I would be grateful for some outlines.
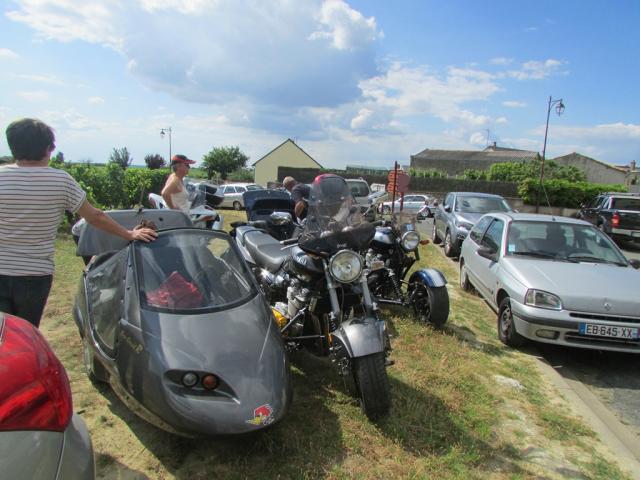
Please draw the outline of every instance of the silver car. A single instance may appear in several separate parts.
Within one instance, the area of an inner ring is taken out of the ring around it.
[[[38,330],[25,320],[0,312],[0,477],[8,479],[73,479],[86,480],[93,479],[95,475],[93,451],[88,431],[82,419],[73,412],[70,385],[64,368]]]
[[[422,209],[424,207],[433,201],[433,198],[427,195],[419,194],[405,194],[403,202],[403,211],[407,213],[418,214]],[[382,213],[390,215],[393,203],[393,209],[395,213],[400,211],[401,200],[397,194],[395,202],[387,201],[382,204]]]
[[[494,212],[483,216],[472,229],[462,246],[460,257],[460,285],[467,292],[473,286],[498,314],[497,324],[499,339],[508,346],[519,347],[527,340],[585,348],[640,353],[640,297],[637,292],[640,281],[640,260],[627,260],[615,244],[594,226],[581,220],[544,215]]]
[[[228,184],[219,186],[218,192],[224,195],[224,199],[218,206],[223,207],[232,208],[236,210],[240,210],[244,208],[243,197],[243,193],[247,191],[258,190],[264,190],[262,186],[256,184],[240,183]]]

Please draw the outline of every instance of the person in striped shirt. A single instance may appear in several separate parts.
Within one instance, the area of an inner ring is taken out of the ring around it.
[[[54,270],[54,247],[57,230],[62,220],[65,210],[78,214],[95,227],[128,240],[153,241],[157,233],[151,229],[128,230],[118,224],[101,210],[94,207],[86,198],[86,194],[74,179],[65,171],[48,167],[51,154],[55,148],[55,138],[53,129],[43,122],[36,119],[25,118],[12,122],[6,129],[7,142],[16,163],[0,166],[0,311],[20,316],[38,327],[51,287]]]

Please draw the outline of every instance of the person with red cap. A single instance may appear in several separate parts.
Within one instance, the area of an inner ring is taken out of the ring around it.
[[[161,192],[161,195],[168,206],[172,209],[180,210],[189,215],[191,204],[186,190],[184,186],[183,180],[189,172],[191,165],[196,163],[195,161],[188,159],[185,155],[177,154],[171,158],[171,168],[173,172],[168,178]]]

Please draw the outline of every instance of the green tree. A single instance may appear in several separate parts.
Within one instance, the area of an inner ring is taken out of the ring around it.
[[[60,168],[64,165],[64,161],[65,161],[63,152],[58,152],[55,156],[51,157],[49,162],[49,166],[56,168]]]
[[[232,147],[215,147],[207,154],[203,158],[203,165],[207,171],[207,178],[212,179],[217,171],[222,180],[226,180],[229,173],[246,166],[249,157],[240,151],[239,147],[236,146]]]
[[[115,164],[119,166],[123,169],[125,169],[132,163],[133,159],[130,155],[127,148],[125,147],[119,149],[114,148],[110,156],[109,163]]]
[[[146,164],[149,169],[157,169],[162,168],[166,166],[166,161],[161,155],[156,153],[157,154],[149,154],[145,156],[144,160]]]

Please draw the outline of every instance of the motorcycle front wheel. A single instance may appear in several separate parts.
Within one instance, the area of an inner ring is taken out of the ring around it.
[[[417,282],[413,284],[413,289],[418,289],[413,296],[413,306],[416,317],[421,322],[429,323],[438,328],[442,327],[446,323],[449,313],[449,298],[446,286],[438,287],[431,287],[421,282]]]
[[[390,388],[385,363],[385,356],[384,352],[381,352],[369,355],[352,359],[352,366],[354,379],[358,392],[361,410],[370,420],[374,421],[386,415],[390,408],[391,403]]]

